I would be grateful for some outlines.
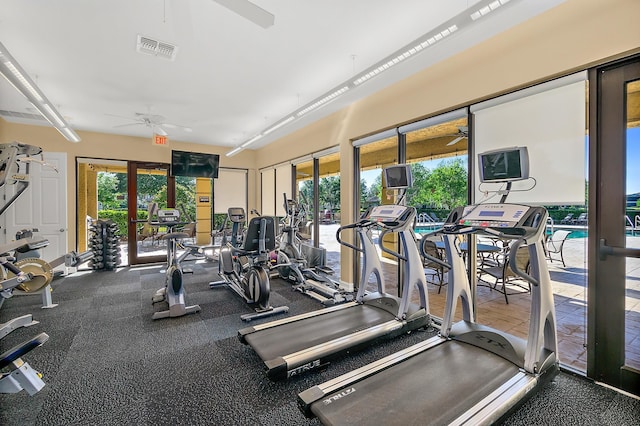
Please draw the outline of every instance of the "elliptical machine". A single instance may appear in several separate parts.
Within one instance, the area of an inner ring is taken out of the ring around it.
[[[169,306],[168,310],[153,313],[153,320],[170,317],[177,317],[201,311],[200,305],[186,306],[185,299],[185,292],[183,284],[183,273],[177,255],[177,241],[189,237],[188,234],[181,232],[173,232],[173,229],[178,226],[182,226],[186,223],[179,222],[180,214],[177,209],[158,210],[158,225],[163,225],[167,227],[169,232],[162,237],[167,243],[167,267],[165,275],[165,286],[157,291],[152,298],[152,304],[166,301]]]
[[[232,222],[231,240],[228,241],[225,234],[218,256],[219,268],[218,274],[222,280],[209,283],[210,289],[226,285],[253,307],[255,312],[241,316],[242,321],[247,321],[289,311],[287,306],[274,307],[269,304],[270,290],[270,284],[268,270],[270,262],[270,253],[275,247],[275,220],[271,217],[261,216],[251,219],[247,228],[246,234],[242,233],[246,217],[244,209],[240,207],[233,207],[228,209],[228,217],[224,220]]]
[[[353,300],[353,296],[340,289],[340,283],[328,276],[334,272],[324,264],[326,252],[322,249],[303,244],[298,234],[300,221],[305,217],[304,211],[296,200],[290,199],[283,193],[285,211],[287,215],[283,220],[284,224],[277,251],[277,264],[273,267],[281,278],[296,284],[294,288],[326,305],[332,305]],[[308,260],[303,253],[303,249],[310,253],[321,251],[316,257],[321,259],[320,264],[310,265]]]

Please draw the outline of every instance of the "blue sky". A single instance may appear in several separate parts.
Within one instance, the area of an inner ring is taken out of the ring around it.
[[[627,129],[627,194],[632,194],[640,192],[640,127]]]

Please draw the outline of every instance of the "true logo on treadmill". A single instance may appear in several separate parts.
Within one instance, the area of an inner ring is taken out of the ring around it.
[[[328,405],[339,400],[352,394],[356,392],[356,390],[353,386],[352,388],[346,389],[341,392],[334,395],[328,398],[323,401],[324,405]]]
[[[296,375],[303,373],[303,372],[311,370],[320,366],[320,360],[318,359],[298,367],[289,371],[288,370],[287,377],[289,378]]]

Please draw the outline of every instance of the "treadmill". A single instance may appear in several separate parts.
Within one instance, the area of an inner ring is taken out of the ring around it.
[[[365,424],[374,419],[376,424],[453,424],[489,424],[501,419],[558,372],[556,325],[552,290],[543,247],[543,241],[548,213],[545,208],[501,203],[460,207],[452,211],[442,229],[434,232],[443,236],[449,272],[445,313],[439,335],[300,393],[298,397],[299,406],[306,416],[319,418],[323,424]],[[509,259],[511,269],[531,285],[531,312],[528,338],[525,340],[474,322],[472,294],[458,237],[467,234],[478,234],[512,240]],[[526,245],[530,256],[530,273],[517,269],[515,254],[521,245]],[[462,321],[452,323],[458,299],[462,307]]]
[[[356,223],[340,227],[337,232],[337,238],[340,243],[363,254],[360,284],[354,301],[292,317],[241,329],[237,334],[241,342],[250,345],[263,361],[268,377],[273,380],[283,380],[312,369],[326,365],[328,360],[341,354],[365,348],[382,339],[392,338],[430,324],[426,282],[413,228],[416,212],[415,208],[398,205],[374,206]],[[378,244],[383,251],[403,261],[402,298],[385,292],[382,268],[371,233],[372,228],[382,229]],[[400,254],[381,245],[385,235],[392,232],[399,233]],[[347,229],[355,229],[361,244],[357,247],[340,239],[341,232]],[[378,291],[366,293],[366,287],[371,274],[375,276]],[[414,287],[418,287],[420,306],[410,302]]]

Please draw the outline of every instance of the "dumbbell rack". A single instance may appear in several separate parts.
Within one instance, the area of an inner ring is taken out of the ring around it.
[[[115,270],[120,262],[119,238],[117,234],[118,228],[117,224],[111,220],[99,220],[92,224],[89,228],[92,234],[89,240],[89,248],[93,253],[93,257],[89,264],[92,269],[97,270]]]

